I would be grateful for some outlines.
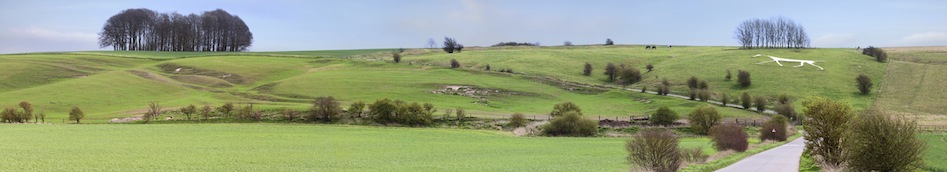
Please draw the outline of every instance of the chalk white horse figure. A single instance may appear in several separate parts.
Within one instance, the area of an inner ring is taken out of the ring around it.
[[[791,62],[799,62],[800,64],[801,65],[795,66],[792,67],[801,67],[807,64],[820,68],[820,70],[825,70],[821,66],[815,65],[815,61],[809,60],[805,60],[789,59],[776,57],[767,55],[768,57],[772,59],[772,61],[769,61],[757,63],[758,64],[768,63],[771,62],[775,62],[781,66],[783,66],[780,62],[780,61]],[[758,54],[757,54],[752,57],[759,57],[764,55]]]

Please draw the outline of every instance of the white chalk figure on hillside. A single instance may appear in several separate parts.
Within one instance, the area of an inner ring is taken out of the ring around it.
[[[768,61],[757,63],[758,64],[768,63],[771,62],[775,62],[781,66],[784,66],[780,63],[781,61],[788,62],[799,62],[800,64],[801,65],[795,66],[792,67],[801,67],[807,64],[817,67],[821,70],[825,70],[821,66],[815,65],[815,61],[809,60],[805,60],[789,59],[776,57],[767,55],[768,57],[772,59],[772,61]],[[752,57],[759,57],[764,55],[758,54],[757,54]]]

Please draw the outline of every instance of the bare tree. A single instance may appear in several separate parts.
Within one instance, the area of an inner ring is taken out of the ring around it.
[[[436,48],[437,44],[435,40],[433,38],[429,38],[427,41],[426,47],[429,48]]]
[[[810,41],[803,26],[790,19],[782,17],[775,17],[770,19],[756,19],[746,20],[738,25],[734,33],[734,38],[740,43],[742,48],[746,49],[757,48],[808,48]]]
[[[252,34],[247,26],[239,16],[232,15],[221,9],[204,12],[200,15],[190,14],[186,16],[176,13],[159,13],[149,9],[140,8],[124,10],[108,19],[99,35],[99,46],[104,47],[111,47],[115,50],[179,51],[245,51],[252,43]]]

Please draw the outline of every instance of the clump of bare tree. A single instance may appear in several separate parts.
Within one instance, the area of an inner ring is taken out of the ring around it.
[[[868,48],[864,48],[862,51],[863,54],[866,55],[873,57],[875,57],[877,62],[885,62],[887,59],[887,55],[885,51],[880,48],[869,46]]]
[[[99,35],[99,46],[104,47],[111,47],[115,50],[179,51],[245,51],[252,43],[253,36],[248,27],[242,19],[221,9],[206,11],[201,14],[194,14],[184,15],[177,13],[159,13],[149,9],[139,8],[124,10],[108,19]]]
[[[461,52],[461,50],[465,47],[461,44],[457,43],[455,39],[449,37],[445,37],[445,40],[444,40],[442,49],[446,52],[449,53],[454,53],[455,51],[459,53]]]
[[[775,17],[770,19],[752,19],[743,21],[740,25],[738,25],[734,34],[734,38],[741,44],[742,48],[748,49],[757,48],[809,48],[810,40],[803,26],[790,19],[782,17]]]
[[[609,38],[607,39],[606,40],[605,45],[614,45],[614,42]]]

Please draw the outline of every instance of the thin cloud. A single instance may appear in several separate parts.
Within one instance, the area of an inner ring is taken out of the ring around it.
[[[927,32],[923,33],[915,33],[905,37],[898,41],[901,44],[914,46],[923,45],[931,46],[934,45],[947,45],[947,33],[941,32]]]
[[[59,31],[35,27],[28,27],[24,28],[12,28],[8,29],[8,33],[10,37],[18,37],[32,39],[36,39],[52,41],[63,42],[79,42],[96,43],[97,39],[97,35],[94,33],[72,32]]]
[[[856,39],[855,34],[827,34],[817,38],[812,41],[813,46],[820,47],[846,47],[851,46],[855,43]]]

